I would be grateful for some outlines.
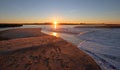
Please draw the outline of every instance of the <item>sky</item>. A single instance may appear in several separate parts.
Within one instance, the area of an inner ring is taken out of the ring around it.
[[[120,0],[0,0],[0,23],[36,23],[51,22],[55,21],[59,22],[63,23],[61,22],[67,23],[71,22],[76,23],[120,23]]]

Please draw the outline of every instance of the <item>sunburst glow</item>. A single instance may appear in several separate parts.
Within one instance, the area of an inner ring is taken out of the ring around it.
[[[55,30],[56,29],[58,24],[57,20],[56,22],[55,20],[53,23],[54,25]]]
[[[57,25],[59,23],[56,21],[54,21],[54,25]]]

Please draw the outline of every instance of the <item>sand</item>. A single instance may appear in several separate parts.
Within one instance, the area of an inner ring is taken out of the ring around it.
[[[41,29],[39,28],[19,28],[17,29],[13,29],[2,31],[0,33],[0,38],[3,39],[11,39],[20,38],[33,37],[38,37],[46,34],[42,33],[41,34]]]
[[[58,37],[50,36],[52,35],[47,35],[43,33],[40,32],[40,29],[29,29],[25,28],[23,29],[14,29],[1,32],[0,35],[1,36],[5,38],[8,38],[8,40],[1,40],[0,43],[0,70],[101,70],[100,68],[92,58],[88,55],[82,51],[72,44]],[[11,32],[14,36],[10,36],[11,34]],[[16,36],[16,35],[20,34],[18,35],[20,36]],[[25,30],[25,34],[24,32]],[[16,34],[17,32],[18,34]]]

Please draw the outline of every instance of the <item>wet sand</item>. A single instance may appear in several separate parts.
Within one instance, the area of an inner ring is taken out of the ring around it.
[[[40,32],[41,29],[37,28],[26,28],[22,29],[14,29],[0,32],[0,38],[4,37],[7,40],[1,40],[0,43],[0,70],[101,70],[100,68],[92,58],[88,55],[82,51],[72,44],[58,37],[53,37],[55,36],[45,34]]]

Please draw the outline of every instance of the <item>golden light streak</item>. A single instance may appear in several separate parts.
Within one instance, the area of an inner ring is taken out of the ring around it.
[[[54,21],[53,23],[54,25],[55,30],[57,27],[58,22],[56,21]]]
[[[54,25],[55,30],[57,27],[57,25]]]

